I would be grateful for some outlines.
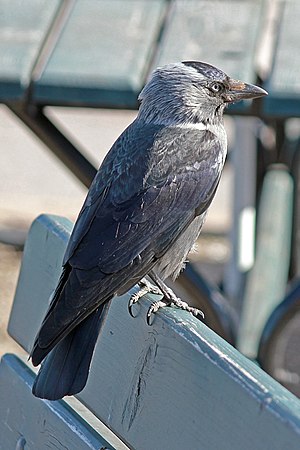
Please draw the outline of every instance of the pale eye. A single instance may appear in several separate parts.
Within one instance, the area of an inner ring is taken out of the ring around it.
[[[216,94],[221,92],[225,89],[224,88],[223,84],[216,82],[212,83],[209,87],[210,91]]]

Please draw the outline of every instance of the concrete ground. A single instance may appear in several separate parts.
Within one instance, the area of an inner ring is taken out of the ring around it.
[[[30,224],[37,215],[44,213],[63,215],[75,220],[87,191],[80,183],[34,135],[4,106],[0,104],[0,241],[8,243],[12,242],[16,244],[23,241]],[[79,144],[89,158],[97,167],[114,141],[123,130],[135,117],[136,113],[131,111],[94,110],[60,108],[50,108],[48,113],[52,120],[56,122],[73,141]],[[0,355],[10,351],[21,351],[7,334],[6,329],[18,275],[22,253],[15,245],[0,244]],[[212,206],[204,230],[224,233],[230,228],[231,192],[232,175],[229,164],[224,172],[221,184]],[[214,244],[207,252],[204,245],[200,254],[205,258],[224,258],[224,248]]]

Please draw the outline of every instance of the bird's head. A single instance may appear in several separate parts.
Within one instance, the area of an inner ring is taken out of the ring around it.
[[[157,69],[153,73],[150,79],[138,97],[141,102],[139,114],[139,118],[151,123],[178,124],[203,123],[216,123],[221,121],[225,106],[240,100],[254,98],[267,95],[266,91],[254,85],[245,83],[231,78],[221,70],[207,63],[192,61],[186,61],[181,63],[170,64]]]

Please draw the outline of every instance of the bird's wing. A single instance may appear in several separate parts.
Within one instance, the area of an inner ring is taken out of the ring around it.
[[[53,346],[102,303],[117,293],[128,289],[146,274],[193,220],[196,214],[201,214],[208,206],[214,194],[219,180],[221,169],[219,161],[221,149],[221,144],[213,134],[205,131],[194,133],[159,127],[143,127],[143,130],[128,128],[116,143],[100,168],[75,226],[65,258],[63,276],[37,338],[32,356],[34,362],[39,363],[38,351],[42,348],[42,355]]]
[[[222,165],[220,161],[221,145],[215,135],[208,131],[193,132],[189,130],[185,133],[180,130],[149,126],[142,129],[128,129],[117,142],[100,169],[98,173],[76,224],[64,259],[74,268],[88,270],[97,267],[106,274],[113,274],[124,268],[148,249],[154,253],[153,257],[161,255],[194,217],[207,209],[213,197],[219,181]],[[170,237],[166,240],[164,233],[170,233]],[[161,235],[164,243],[161,247]],[[191,155],[196,144],[196,150]]]
[[[64,257],[64,265],[76,251],[81,241],[88,233],[92,223],[101,212],[104,213],[106,204],[111,205],[121,203],[129,199],[138,193],[142,187],[144,175],[147,169],[147,161],[148,153],[152,146],[157,133],[161,130],[161,126],[152,126],[144,127],[136,126],[134,121],[121,135],[114,144],[103,161],[91,185],[87,196],[74,226]],[[100,228],[99,238],[101,235],[101,230]],[[108,210],[107,215],[112,211]]]

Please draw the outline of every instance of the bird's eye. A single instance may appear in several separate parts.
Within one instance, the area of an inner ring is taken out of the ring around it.
[[[221,83],[216,82],[212,83],[209,87],[209,89],[210,89],[212,93],[216,94],[221,92],[224,90],[224,86]]]

